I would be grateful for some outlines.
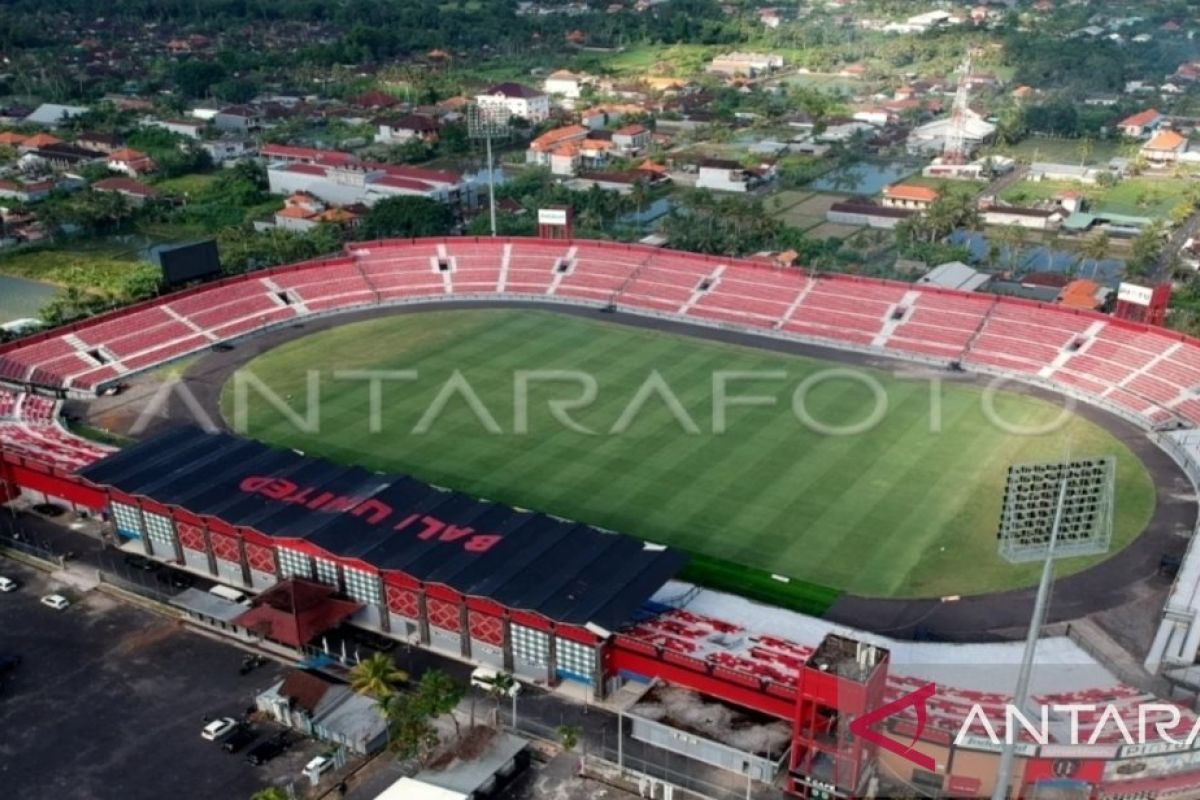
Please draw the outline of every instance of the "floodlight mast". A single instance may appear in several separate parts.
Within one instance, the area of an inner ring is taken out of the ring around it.
[[[492,238],[497,236],[497,219],[495,197],[495,181],[492,138],[500,136],[507,136],[509,131],[507,115],[497,109],[473,105],[468,108],[468,133],[471,139],[483,139],[485,143],[487,163],[490,228]]]
[[[1068,478],[1063,476],[1052,529],[1044,558],[1042,574],[1028,631],[1013,701],[1014,707],[1024,712],[1028,697],[1033,665],[1041,629],[1045,619],[1051,585],[1053,581],[1055,552],[1068,489]],[[1004,742],[992,800],[1007,800],[1016,748],[1016,738],[1013,731],[1006,725]]]

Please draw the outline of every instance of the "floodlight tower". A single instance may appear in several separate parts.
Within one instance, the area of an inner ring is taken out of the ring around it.
[[[1046,614],[1056,559],[1084,555],[1098,555],[1107,552],[1111,541],[1115,460],[1110,457],[1047,464],[1017,465],[1009,468],[998,535],[1000,555],[1012,564],[1042,562],[1043,567],[1012,704],[1024,713],[1028,697],[1037,644]],[[1007,729],[992,800],[1007,800],[1017,739]]]
[[[493,139],[507,139],[510,133],[509,115],[506,109],[497,107],[473,105],[468,107],[468,135],[473,140],[483,140],[486,144],[488,176],[489,207],[491,236],[495,237],[497,233],[493,152],[492,143]]]

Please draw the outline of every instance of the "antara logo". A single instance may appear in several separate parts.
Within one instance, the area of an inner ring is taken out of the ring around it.
[[[924,732],[928,714],[926,703],[936,693],[936,684],[929,683],[852,721],[850,725],[851,733],[905,759],[928,772],[936,772],[936,762],[932,757],[918,751],[914,746]],[[910,743],[906,745],[871,727],[877,723],[897,715],[910,707],[915,708],[916,718],[916,729]]]

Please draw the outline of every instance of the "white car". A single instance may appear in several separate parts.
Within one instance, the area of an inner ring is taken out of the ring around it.
[[[202,739],[210,741],[215,741],[227,735],[237,726],[236,720],[226,717],[212,721],[203,728],[201,735]]]
[[[19,588],[19,584],[14,580],[0,575],[0,592],[12,592]]]
[[[68,608],[70,603],[64,596],[57,594],[52,594],[40,597],[40,602],[46,606],[56,610],[64,610]]]
[[[310,760],[303,769],[303,774],[314,779],[318,778],[326,772],[330,771],[335,768],[335,763],[333,759],[330,755],[319,755]]]

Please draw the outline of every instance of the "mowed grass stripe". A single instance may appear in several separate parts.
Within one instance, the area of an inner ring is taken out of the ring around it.
[[[795,579],[877,596],[933,596],[987,592],[1031,584],[1034,571],[1003,564],[995,553],[994,533],[1005,469],[1011,463],[1060,459],[1069,445],[1074,456],[1116,454],[1119,480],[1115,549],[1140,533],[1153,511],[1154,489],[1141,463],[1109,433],[1077,416],[1059,433],[1037,437],[1011,436],[987,423],[976,387],[943,385],[943,432],[929,433],[929,384],[864,369],[886,390],[889,410],[881,423],[860,436],[830,436],[804,428],[791,411],[792,392],[805,377],[832,366],[824,362],[542,312],[482,310],[410,314],[346,326],[291,342],[251,362],[255,372],[302,411],[306,369],[418,369],[419,382],[385,384],[384,433],[372,434],[367,427],[368,394],[365,382],[323,382],[323,428],[318,435],[298,431],[262,401],[251,406],[251,434],[274,443],[377,469],[398,471],[497,501],[580,520]],[[571,412],[574,419],[599,433],[591,437],[559,426],[548,411],[547,400],[579,396],[578,384],[535,384],[530,394],[529,435],[513,436],[513,375],[516,370],[579,370],[596,375],[600,395],[591,407]],[[875,399],[860,383],[837,380],[820,383],[806,398],[811,416],[829,425],[855,424],[869,414]],[[712,434],[712,372],[723,370],[780,370],[785,380],[734,382],[732,395],[772,395],[773,407],[730,407],[726,434]],[[460,370],[504,432],[490,434],[456,396],[425,436],[411,430],[455,369]],[[642,385],[656,369],[703,433],[687,435],[657,396],[651,396],[629,430],[619,437],[609,431]],[[1058,408],[1035,398],[1001,393],[995,406],[1010,423],[1052,419]],[[761,592],[770,592],[770,582],[703,560],[701,571],[727,584],[741,574]],[[1064,574],[1094,563],[1087,559],[1065,562]]]

